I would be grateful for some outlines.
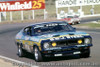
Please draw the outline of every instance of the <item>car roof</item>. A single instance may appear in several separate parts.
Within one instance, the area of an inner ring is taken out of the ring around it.
[[[32,26],[44,24],[55,23],[61,23],[66,21],[53,21],[51,22],[43,22],[35,23],[27,26]]]

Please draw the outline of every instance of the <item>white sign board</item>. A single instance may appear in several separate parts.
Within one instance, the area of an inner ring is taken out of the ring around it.
[[[92,5],[100,4],[100,0],[57,0],[56,3],[56,8],[66,7],[77,6]]]

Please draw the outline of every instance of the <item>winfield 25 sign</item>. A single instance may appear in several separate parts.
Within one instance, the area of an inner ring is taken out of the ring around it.
[[[58,8],[65,7],[76,6],[80,6],[89,5],[93,5],[100,4],[100,0],[57,0],[56,3],[56,7]]]
[[[32,10],[41,9],[45,9],[45,0],[29,0],[25,1],[10,1],[0,2],[0,10],[1,12],[6,11],[15,11],[28,10]]]

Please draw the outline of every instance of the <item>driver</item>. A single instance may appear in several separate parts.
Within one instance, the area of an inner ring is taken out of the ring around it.
[[[40,30],[36,31],[39,33],[42,31]]]

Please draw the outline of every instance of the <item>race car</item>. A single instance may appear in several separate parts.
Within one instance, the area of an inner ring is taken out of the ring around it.
[[[55,21],[53,22],[46,22],[34,24],[28,26],[24,28],[17,34],[15,38],[15,42],[18,48],[18,56],[20,57],[22,57],[27,53],[25,52],[29,52],[33,54],[35,58],[35,61],[39,62],[46,58],[47,57],[55,57],[64,56],[75,55],[79,55],[81,57],[89,57],[90,55],[90,47],[93,46],[92,43],[92,37],[88,34],[84,32],[76,31],[76,29],[74,28],[66,22],[64,21]]]
[[[80,20],[79,16],[75,15],[69,15],[65,18],[60,20],[65,21],[66,21],[70,24],[72,25],[76,24],[80,24]]]

